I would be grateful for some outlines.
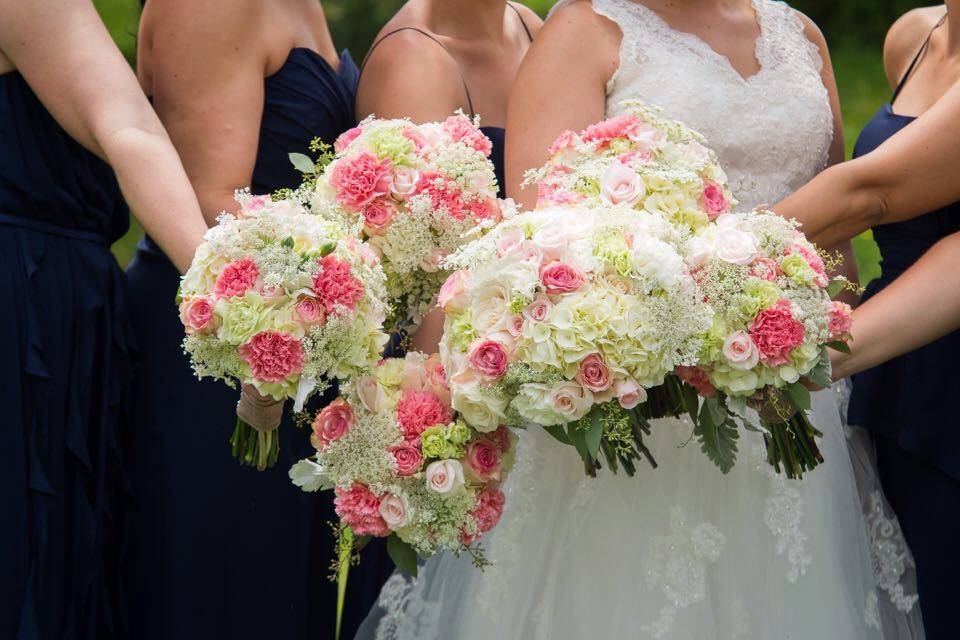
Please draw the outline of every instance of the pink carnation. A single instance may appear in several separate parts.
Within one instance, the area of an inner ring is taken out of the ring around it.
[[[470,366],[486,380],[491,381],[499,378],[505,374],[509,363],[510,356],[505,346],[500,342],[490,339],[484,339],[474,343],[469,350],[468,359]]]
[[[838,301],[832,301],[829,310],[829,330],[831,339],[842,339],[847,337],[850,333],[852,326],[852,310],[849,304]]]
[[[350,527],[356,535],[383,537],[389,535],[390,530],[380,513],[381,498],[377,497],[369,488],[359,483],[354,483],[350,489],[335,488],[335,511],[344,523]]]
[[[402,477],[407,477],[415,474],[420,471],[423,464],[423,457],[420,449],[418,445],[412,441],[408,441],[396,446],[391,449],[396,465],[397,474]]]
[[[775,281],[781,274],[779,266],[777,262],[770,258],[761,256],[755,259],[750,266],[750,275],[768,281]]]
[[[349,145],[362,135],[363,131],[362,126],[356,126],[342,133],[334,142],[334,151],[339,154],[346,150]]]
[[[722,214],[729,210],[729,203],[721,185],[711,181],[705,181],[701,197],[701,204],[708,215],[710,220],[714,220]]]
[[[492,143],[473,123],[468,117],[462,114],[457,114],[447,118],[443,125],[444,130],[455,140],[463,143],[482,153],[486,156],[489,156],[492,150]]]
[[[355,309],[357,302],[363,297],[364,291],[362,283],[351,274],[351,268],[350,264],[331,255],[327,255],[319,261],[321,270],[314,279],[314,287],[320,301],[324,306],[327,314],[331,314],[339,306],[351,311]]]
[[[242,258],[226,265],[218,276],[215,286],[215,292],[218,297],[227,297],[242,296],[253,287],[260,274],[256,263],[250,258]]]
[[[717,394],[717,390],[710,382],[706,374],[700,368],[685,366],[678,366],[675,370],[676,375],[683,381],[696,389],[702,397],[712,397]]]
[[[549,294],[561,294],[570,293],[579,289],[585,280],[584,275],[578,270],[571,266],[557,261],[555,261],[541,269],[540,276],[541,282]]]
[[[464,220],[466,216],[462,199],[462,192],[455,181],[448,180],[431,171],[422,174],[414,194],[418,195],[425,194],[431,198],[431,205],[434,210],[445,210],[448,215],[458,220]]]
[[[499,481],[501,477],[501,452],[496,443],[487,439],[481,439],[469,444],[466,449],[466,463],[476,479],[482,482],[487,482],[491,480]]]
[[[825,265],[822,259],[818,253],[808,245],[799,243],[795,243],[785,252],[785,256],[794,253],[798,253],[803,256],[805,260],[811,268],[817,275],[815,281],[817,285],[823,288],[829,284],[829,278],[826,273]]]
[[[392,179],[392,165],[388,159],[380,160],[371,153],[365,151],[352,158],[344,158],[336,162],[330,177],[330,184],[336,193],[336,201],[353,212],[359,213],[372,201],[389,193]]]
[[[302,369],[305,359],[303,348],[299,340],[287,333],[271,330],[267,330],[256,334],[245,343],[239,347],[238,352],[241,357],[251,368],[253,376],[259,381],[275,383],[284,382],[290,375],[299,373]]]
[[[453,419],[449,409],[432,393],[424,391],[406,390],[402,395],[396,406],[397,421],[404,434],[406,440],[411,441],[417,439],[427,429],[433,426],[449,424]]]
[[[471,513],[476,523],[478,531],[478,536],[471,537],[464,534],[463,539],[464,544],[471,544],[477,537],[492,530],[498,523],[502,515],[505,502],[505,496],[501,490],[488,487],[479,492],[476,497],[476,504]]]
[[[318,413],[313,422],[313,435],[311,441],[316,449],[321,450],[331,443],[343,438],[351,429],[355,421],[355,414],[348,402],[342,398],[338,398]]]
[[[499,222],[502,218],[502,214],[499,202],[495,199],[473,199],[465,208],[473,219],[476,220]]]
[[[640,121],[634,116],[630,114],[623,114],[591,125],[583,132],[582,137],[585,142],[596,142],[607,143],[611,140],[617,138],[627,138],[631,134],[637,131]]]
[[[569,130],[564,130],[553,142],[548,150],[548,154],[551,156],[571,148],[575,147],[578,137],[576,133]]]
[[[769,366],[780,366],[787,363],[789,359],[789,353],[803,342],[805,332],[804,325],[794,318],[788,301],[782,299],[774,307],[761,311],[754,320],[750,328],[750,335],[760,352],[761,360]]]

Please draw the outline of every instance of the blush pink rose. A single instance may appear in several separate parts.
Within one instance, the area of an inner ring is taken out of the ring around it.
[[[383,235],[396,214],[396,209],[394,205],[389,202],[382,199],[379,199],[369,203],[363,211],[364,229],[370,235]]]
[[[354,157],[341,159],[335,163],[330,178],[330,186],[335,190],[337,202],[349,210],[359,214],[372,201],[389,193],[392,179],[392,166],[389,159],[380,160],[371,153],[364,151]]]
[[[496,380],[505,374],[509,365],[510,355],[506,347],[500,341],[489,339],[483,339],[475,342],[470,348],[468,354],[468,361],[471,367],[486,381]]]
[[[523,317],[528,321],[536,323],[540,323],[544,321],[553,307],[553,303],[544,295],[538,295],[522,312]]]
[[[591,353],[581,360],[579,371],[576,378],[584,387],[595,393],[599,393],[605,391],[613,385],[611,371],[604,361],[602,356],[597,353]]]
[[[443,404],[435,394],[425,391],[405,390],[396,405],[397,421],[407,441],[417,440],[425,430],[433,426],[449,424],[453,419],[449,408]]]
[[[250,213],[262,210],[267,206],[272,203],[271,195],[265,194],[263,195],[252,195],[242,200],[241,205],[241,214]]]
[[[344,437],[351,429],[355,421],[355,414],[348,402],[342,398],[337,398],[317,414],[313,422],[313,432],[312,443],[317,450],[321,450],[330,444]]]
[[[489,156],[492,150],[492,143],[473,123],[470,118],[462,114],[458,114],[447,118],[443,125],[444,130],[455,140],[463,143],[482,153],[486,156]]]
[[[479,536],[492,530],[500,521],[505,503],[505,495],[499,489],[488,487],[477,493],[475,506],[471,513],[477,525],[478,535],[473,537],[464,534],[462,537],[464,544],[472,544]]]
[[[181,302],[180,309],[180,318],[188,335],[206,332],[215,328],[215,323],[213,309],[213,302],[210,296],[199,296],[189,299],[185,299]]]
[[[218,298],[241,296],[253,287],[259,277],[260,273],[256,264],[251,258],[242,258],[226,265],[218,276],[215,285],[214,290]]]
[[[501,477],[501,450],[492,440],[482,439],[471,443],[466,448],[466,460],[468,468],[476,479],[483,483],[491,480],[500,481]]]
[[[717,183],[705,180],[701,197],[701,204],[706,212],[710,220],[714,220],[722,214],[728,212],[729,208],[729,202],[725,196],[723,188]]]
[[[362,135],[363,131],[363,127],[358,125],[342,133],[334,142],[334,151],[339,154],[345,151],[349,145]]]
[[[381,498],[377,497],[367,486],[355,482],[350,489],[335,488],[335,511],[342,521],[351,528],[356,535],[382,537],[388,536],[391,532],[380,512]]]
[[[558,261],[555,261],[541,269],[540,276],[541,282],[549,294],[562,294],[574,292],[582,286],[585,280],[584,275],[574,267]]]
[[[828,328],[830,333],[831,339],[842,339],[849,336],[852,326],[852,308],[848,304],[838,301],[831,301],[829,311],[829,321]]]
[[[522,315],[511,315],[506,318],[506,331],[514,338],[519,338],[522,334],[524,323],[524,319]]]
[[[655,147],[664,137],[664,134],[658,129],[644,122],[639,122],[628,134],[628,138],[639,148],[639,152],[643,154],[648,158],[650,157],[649,151]]]
[[[391,193],[396,197],[401,200],[414,193],[421,178],[421,174],[417,169],[409,167],[400,167],[395,170],[391,183]]]
[[[646,391],[633,377],[615,381],[613,388],[619,404],[623,408],[629,410],[634,408],[647,399],[647,395]]]
[[[239,356],[250,366],[254,378],[260,381],[275,383],[284,382],[291,375],[300,373],[305,361],[304,351],[300,341],[288,333],[271,330],[267,330],[256,334],[238,349]]]
[[[296,304],[294,309],[302,324],[306,326],[321,326],[325,324],[326,320],[326,313],[324,307],[314,298],[307,296],[303,296]]]
[[[364,292],[362,283],[351,274],[351,267],[348,262],[340,260],[331,254],[319,260],[321,270],[314,279],[314,288],[320,301],[329,315],[339,308],[345,308],[351,311],[355,309],[357,302],[362,299]]]
[[[605,202],[614,205],[624,203],[632,205],[639,201],[646,193],[646,188],[640,175],[633,169],[621,163],[612,163],[604,172],[600,180],[600,197]]]
[[[392,448],[391,452],[394,458],[396,465],[397,474],[402,477],[408,477],[418,473],[421,469],[423,462],[423,457],[419,447],[414,442],[405,442]]]
[[[375,413],[379,412],[386,404],[388,400],[387,394],[380,385],[375,376],[365,376],[357,379],[356,386],[356,391],[361,404],[369,411]]]
[[[759,351],[750,336],[746,331],[736,331],[727,337],[723,344],[722,351],[729,365],[736,369],[743,370],[749,370],[754,368],[758,364],[760,355]]]
[[[397,530],[403,528],[408,523],[408,513],[409,507],[407,501],[404,496],[388,493],[382,498],[379,509],[380,515],[391,530]]]
[[[675,370],[676,375],[683,381],[696,389],[701,396],[706,397],[714,397],[717,393],[717,389],[712,385],[704,372],[700,369],[696,367],[684,366],[678,366]]]
[[[761,360],[766,364],[772,366],[780,366],[788,362],[790,352],[802,343],[805,335],[804,325],[793,317],[789,302],[781,299],[775,306],[760,312],[754,320],[750,328],[750,335],[759,350]]]
[[[431,463],[427,468],[425,474],[426,487],[429,492],[441,495],[451,495],[456,494],[465,486],[465,480],[462,465],[458,460],[442,460]]]
[[[582,139],[586,142],[598,142],[602,146],[606,146],[612,139],[619,138],[627,138],[632,134],[638,131],[638,127],[642,121],[630,114],[623,114],[591,125],[586,128],[582,134]]]

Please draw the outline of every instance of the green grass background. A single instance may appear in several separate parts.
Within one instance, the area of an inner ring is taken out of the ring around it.
[[[836,14],[827,4],[824,8],[816,0],[798,0],[790,3],[818,19],[831,42],[833,62],[838,82],[842,105],[848,158],[860,130],[880,105],[888,99],[890,92],[883,73],[881,58],[882,29],[888,18],[875,22],[866,33],[853,40],[849,35],[857,32],[858,24],[851,24],[847,30],[845,24],[833,25],[833,21],[849,20]],[[401,2],[397,0],[325,0],[324,6],[338,45],[349,47],[358,59],[376,32]],[[96,5],[115,40],[132,63],[134,58],[139,5],[135,0],[94,0]],[[879,275],[879,252],[868,233],[854,240],[861,280],[865,283]],[[129,233],[114,245],[114,252],[121,264],[127,265],[135,250],[135,243],[143,232],[133,219]],[[544,14],[552,4],[552,0],[533,0],[525,3]],[[838,33],[832,33],[824,23],[828,23]]]

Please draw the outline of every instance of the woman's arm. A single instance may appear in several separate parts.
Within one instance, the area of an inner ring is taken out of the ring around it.
[[[866,302],[853,312],[853,348],[851,354],[830,353],[836,380],[870,368],[924,345],[960,328],[960,232],[941,240],[914,265],[881,292]]]
[[[164,129],[145,97],[131,69],[113,42],[89,0],[0,0],[0,50],[22,75],[59,124],[79,143],[111,164],[127,201],[145,228],[157,241],[181,271],[186,269],[206,229],[195,196],[179,159]]]

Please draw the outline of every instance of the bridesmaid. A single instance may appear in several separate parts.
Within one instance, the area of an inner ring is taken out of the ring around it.
[[[409,0],[380,31],[365,60],[357,97],[357,114],[361,118],[371,114],[384,118],[408,117],[415,122],[442,121],[458,109],[470,115],[481,115],[483,131],[493,142],[492,157],[502,198],[504,194],[504,151],[506,110],[511,86],[519,65],[542,22],[536,14],[524,5],[503,0]],[[436,350],[442,330],[443,315],[436,311],[426,317],[411,338],[413,348],[429,353]]]
[[[173,301],[178,287],[178,272],[150,236],[145,237],[129,270],[134,328],[142,343],[143,360],[137,385],[134,443],[136,489],[140,498],[131,592],[137,595],[135,637],[146,640],[182,637],[244,639],[333,637],[336,586],[327,579],[334,543],[327,521],[335,520],[331,499],[301,492],[287,478],[290,465],[309,454],[307,438],[284,426],[280,461],[265,473],[243,467],[231,457],[227,442],[234,424],[238,394],[218,381],[197,381],[178,345],[183,333]],[[355,124],[354,101],[358,70],[348,53],[336,53],[320,3],[315,0],[208,0],[202,3],[150,0],[142,14],[138,71],[143,85],[181,155],[209,225],[222,210],[235,210],[234,189],[249,186],[257,194],[298,185],[300,177],[288,161],[288,152],[306,153],[314,136],[329,142]],[[379,590],[379,563],[368,561],[352,574],[345,629],[350,633],[352,616],[362,617]]]
[[[61,638],[100,640],[124,636],[124,606],[119,575],[127,534],[117,515],[130,498],[128,479],[124,477],[119,442],[126,416],[134,351],[123,275],[109,249],[129,225],[124,195],[144,225],[172,257],[174,272],[185,270],[205,229],[198,203],[170,140],[142,93],[130,69],[88,0],[0,0],[0,306],[0,406],[4,407],[1,433],[0,497],[5,525],[0,528],[0,638],[25,640]]]

